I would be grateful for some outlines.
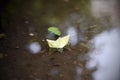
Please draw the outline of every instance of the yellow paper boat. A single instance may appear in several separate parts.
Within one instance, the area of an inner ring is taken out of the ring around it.
[[[62,48],[67,45],[69,41],[70,35],[66,35],[68,36],[60,37],[56,40],[51,40],[47,39],[47,40],[49,47],[54,48]]]

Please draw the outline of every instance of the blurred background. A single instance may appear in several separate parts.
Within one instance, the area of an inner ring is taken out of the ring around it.
[[[0,80],[120,80],[120,50],[120,31],[119,27],[120,25],[120,1],[118,0],[28,0],[0,0]],[[62,37],[68,34],[70,34],[69,49],[64,48],[62,53],[56,50],[52,52],[46,42],[46,36],[49,35],[47,28],[53,26],[54,26],[60,29],[62,33]]]

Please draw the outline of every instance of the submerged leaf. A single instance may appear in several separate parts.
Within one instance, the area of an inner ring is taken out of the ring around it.
[[[71,36],[68,35],[67,36],[61,37],[60,37],[56,40],[51,40],[47,39],[48,44],[50,48],[62,48],[67,45],[69,41],[69,37]]]
[[[50,27],[49,26],[48,31],[55,34],[56,35],[60,36],[61,35],[61,31],[56,27]]]

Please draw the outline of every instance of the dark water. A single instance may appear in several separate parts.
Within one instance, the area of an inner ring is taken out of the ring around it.
[[[86,67],[86,61],[89,59],[84,56],[88,53],[89,49],[87,45],[88,42],[97,34],[101,33],[102,31],[111,29],[114,25],[112,25],[115,21],[111,21],[110,17],[106,16],[102,18],[95,18],[91,12],[91,1],[87,0],[31,0],[27,1],[23,0],[10,0],[6,2],[3,1],[1,7],[1,19],[0,34],[4,34],[5,36],[0,39],[0,80],[93,80],[92,77],[92,72],[97,69],[88,70]],[[48,46],[46,42],[47,28],[51,26],[55,26],[59,28],[62,32],[62,36],[69,34],[71,35],[70,41],[71,45],[70,44],[70,49],[64,49],[62,53],[61,53],[57,51],[50,51]],[[35,45],[33,46],[31,51],[30,45]]]

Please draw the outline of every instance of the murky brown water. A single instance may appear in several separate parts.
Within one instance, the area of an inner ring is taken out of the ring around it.
[[[2,24],[2,32],[0,33],[5,33],[6,37],[0,40],[0,76],[1,74],[0,80],[92,80],[91,72],[95,70],[87,70],[85,66],[86,60],[87,60],[85,56],[90,48],[87,45],[88,41],[93,38],[93,36],[99,33],[104,30],[108,29],[113,25],[110,25],[109,17],[106,17],[101,20],[94,18],[91,14],[90,5],[90,1],[88,0],[32,0],[28,1],[22,0],[11,0],[5,7],[5,8],[2,12],[2,20],[1,18]],[[47,39],[46,38],[47,32],[47,28],[51,26],[55,26],[59,28],[62,32],[63,35],[66,35],[68,31],[68,33],[73,34],[73,39],[71,40],[71,44],[72,44],[73,41],[73,46],[71,45],[71,50],[65,49],[64,49],[62,53],[56,51],[52,52],[50,52],[48,46],[43,40]],[[30,43],[32,43],[33,42],[38,42],[41,46],[41,50],[36,54],[30,52],[29,47],[28,49]],[[73,29],[69,31],[71,27]],[[73,33],[69,33],[72,32],[73,31]]]

